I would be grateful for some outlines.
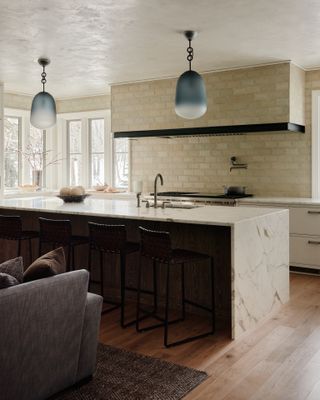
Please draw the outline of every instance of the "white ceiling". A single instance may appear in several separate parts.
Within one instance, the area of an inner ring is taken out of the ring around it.
[[[195,55],[194,68],[202,72],[218,69],[290,60],[306,68],[320,67],[320,1],[313,0],[125,0],[0,0],[0,78],[5,84],[5,90],[33,94],[40,90],[40,77],[41,69],[36,60],[40,56],[48,56],[53,60],[47,69],[48,77],[47,90],[57,97],[69,97],[105,93],[108,84],[129,81],[174,76],[186,69],[186,40],[178,32],[187,29],[193,29],[201,31],[194,42]]]

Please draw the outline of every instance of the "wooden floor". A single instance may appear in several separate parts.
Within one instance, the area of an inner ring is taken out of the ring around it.
[[[164,348],[162,342],[162,329],[137,334],[134,328],[120,329],[119,324],[119,312],[115,311],[102,317],[101,334],[101,342],[147,355],[164,359],[187,366],[206,371],[210,377],[184,399],[220,400],[320,400],[320,277],[291,274],[291,302],[285,306],[272,318],[260,325],[256,330],[236,341],[231,341],[221,333],[195,342],[168,349]],[[203,329],[205,322],[201,320],[180,328],[174,327],[174,331],[182,335],[196,330],[195,325]]]

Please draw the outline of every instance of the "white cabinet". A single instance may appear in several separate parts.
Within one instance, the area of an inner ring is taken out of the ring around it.
[[[239,206],[269,207],[276,208],[284,208],[289,209],[290,235],[290,265],[293,266],[307,268],[320,269],[320,205],[313,205],[308,207],[308,205],[301,205],[285,204],[273,203],[272,201],[269,203],[254,203],[254,202],[239,204]]]
[[[313,235],[320,235],[320,207],[307,207],[309,208],[301,207],[290,207],[290,233],[294,234]]]
[[[320,238],[313,237],[301,236],[290,235],[290,264],[294,266],[300,266],[319,269],[320,267]]]

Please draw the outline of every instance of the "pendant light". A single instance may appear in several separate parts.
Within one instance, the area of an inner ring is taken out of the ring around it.
[[[187,50],[188,54],[187,59],[189,63],[189,70],[185,72],[179,77],[176,88],[175,109],[176,114],[181,117],[187,119],[195,119],[204,115],[207,110],[207,102],[205,85],[203,79],[197,72],[192,70],[191,63],[193,59],[193,50],[191,42],[197,33],[193,31],[185,31],[184,34],[189,43]]]
[[[42,66],[43,70],[41,74],[41,82],[43,87],[42,91],[37,94],[33,99],[31,109],[31,114],[30,121],[33,126],[40,129],[47,129],[53,126],[56,122],[56,106],[55,101],[52,95],[45,91],[46,77],[45,67],[50,63],[50,60],[46,58],[39,58],[38,63]]]

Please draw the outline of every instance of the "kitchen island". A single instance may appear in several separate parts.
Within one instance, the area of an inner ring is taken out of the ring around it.
[[[127,226],[129,240],[138,240],[138,225],[148,228],[165,230],[171,233],[173,245],[210,254],[215,259],[215,287],[218,318],[223,320],[230,336],[235,339],[245,332],[253,328],[263,319],[272,313],[289,300],[289,230],[288,211],[283,209],[240,207],[205,206],[188,209],[137,208],[133,200],[110,200],[95,198],[87,198],[84,203],[74,203],[64,204],[59,198],[33,196],[26,198],[0,199],[1,214],[22,215],[26,229],[38,229],[37,217],[41,216],[58,219],[71,218],[76,234],[87,234],[87,221],[124,224]],[[208,273],[207,269],[195,265],[190,267],[187,289],[191,294],[196,292],[197,298],[206,303],[210,301],[210,292],[206,289]],[[115,276],[113,281],[106,282],[110,286],[117,287],[118,276]],[[0,254],[2,258],[7,256],[6,249],[3,245]],[[136,265],[136,259],[130,263]],[[83,260],[80,266],[85,267]]]

